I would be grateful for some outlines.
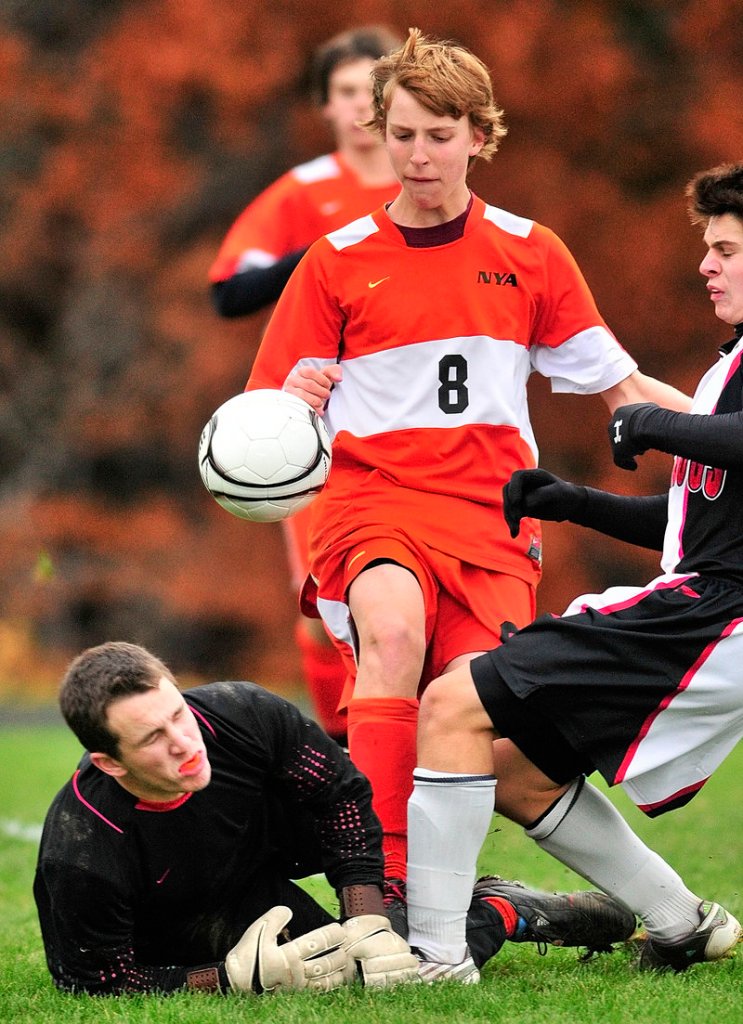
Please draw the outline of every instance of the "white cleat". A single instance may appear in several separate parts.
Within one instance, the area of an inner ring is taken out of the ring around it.
[[[461,984],[477,984],[480,980],[480,973],[471,956],[468,955],[460,964],[450,964],[420,959],[418,971],[421,981],[426,984],[431,984],[441,981],[455,981]]]
[[[736,945],[743,940],[743,931],[739,922],[719,904],[704,901],[700,906],[700,924],[694,932],[677,940],[665,943],[656,939],[648,938],[642,952],[639,965],[642,970],[673,970],[680,973],[693,964],[718,960],[734,955]]]

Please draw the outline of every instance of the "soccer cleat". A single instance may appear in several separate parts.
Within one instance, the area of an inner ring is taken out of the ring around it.
[[[740,923],[719,904],[705,901],[700,904],[701,923],[692,933],[677,940],[665,942],[649,937],[643,945],[639,963],[640,970],[673,970],[679,973],[696,963],[715,961],[733,954],[735,945],[743,940],[743,933]]]
[[[514,942],[536,942],[541,948],[547,944],[566,947],[585,947],[591,952],[610,951],[613,943],[627,941],[636,929],[636,915],[603,892],[585,891],[563,894],[553,894],[529,889],[520,882],[502,880],[499,876],[484,876],[476,882],[473,891],[473,898],[499,897],[506,900],[513,906],[519,916],[516,932],[509,939]]]
[[[408,933],[407,906],[406,895],[406,881],[394,878],[384,879],[383,900],[386,912],[394,931],[407,941]]]
[[[441,963],[424,959],[418,950],[412,949],[413,953],[419,957],[419,966],[418,971],[420,980],[425,984],[431,984],[442,981],[455,981],[461,984],[477,984],[480,980],[480,973],[469,953],[461,963],[455,964]]]

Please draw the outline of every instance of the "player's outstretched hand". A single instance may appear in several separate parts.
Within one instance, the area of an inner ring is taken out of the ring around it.
[[[394,931],[388,918],[384,916],[371,914],[348,918],[342,926],[345,935],[344,948],[350,960],[356,966],[365,987],[385,987],[418,981],[418,960],[412,953],[406,941]]]
[[[642,444],[638,437],[638,424],[641,418],[641,412],[658,407],[653,403],[637,403],[618,407],[614,413],[608,427],[609,440],[612,448],[613,461],[620,468],[632,471],[637,470],[637,462],[633,456],[643,454],[647,449],[647,445]]]
[[[251,925],[225,959],[225,968],[232,990],[259,993],[308,990],[329,991],[349,983],[352,977],[345,948],[346,934],[339,923],[333,922],[279,946],[277,942],[278,936],[292,918],[292,912],[288,907],[278,906],[271,909]]]
[[[516,470],[510,480],[504,487],[503,494],[504,516],[512,538],[516,538],[519,532],[521,519],[526,516],[553,521],[568,520],[585,499],[585,488],[565,481],[543,469]]]

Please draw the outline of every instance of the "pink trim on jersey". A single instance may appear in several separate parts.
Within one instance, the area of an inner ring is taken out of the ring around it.
[[[657,583],[640,590],[634,590],[631,596],[614,604],[595,606],[587,602],[580,606],[579,613],[585,613],[589,608],[603,614],[610,614],[634,606],[642,600],[650,593],[656,592],[665,589],[677,589],[680,583],[685,583],[691,579],[696,578],[697,573],[693,573],[686,576],[681,575],[667,581]]]
[[[192,712],[203,724],[210,732],[215,739],[216,737],[216,732],[210,722],[206,719],[202,713],[192,706],[190,704],[189,707]]]
[[[644,813],[649,814],[668,804],[672,803],[689,794],[693,794],[700,790],[706,783],[709,777],[703,779],[679,790],[670,796],[658,801],[647,804],[637,804],[638,808]]]
[[[743,356],[743,352],[739,352],[734,360],[731,362],[728,373],[722,386],[717,400],[719,403],[719,399],[724,391],[731,378],[737,371],[740,365],[741,359]],[[716,401],[712,414],[716,413],[717,403]]]
[[[627,753],[615,776],[615,784],[621,783],[625,778],[628,770],[642,741],[661,712],[666,709],[677,695],[687,689],[702,666],[711,655],[721,641],[730,635],[743,621],[743,616],[731,621],[718,638],[710,642],[701,653],[696,661],[684,675],[675,691],[664,698],[656,709],[649,714],[635,739],[628,749]]]
[[[119,833],[124,835],[124,830],[114,824],[84,798],[81,793],[78,786],[78,779],[80,771],[76,770],[71,780],[74,793],[80,802],[89,810],[96,815],[110,827]]]

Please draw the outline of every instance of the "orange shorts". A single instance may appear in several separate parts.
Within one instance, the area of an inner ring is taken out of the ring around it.
[[[501,644],[504,622],[519,628],[533,621],[536,610],[536,588],[534,584],[513,576],[469,564],[398,535],[366,539],[348,548],[341,558],[326,562],[318,584],[306,586],[303,593],[303,608],[310,613],[313,600],[345,662],[350,675],[354,677],[357,652],[355,634],[347,601],[348,589],[355,578],[371,563],[381,559],[394,562],[410,570],[419,582],[424,598],[427,655],[421,680],[421,689],[432,679],[440,675],[449,663],[459,655],[489,650]]]

